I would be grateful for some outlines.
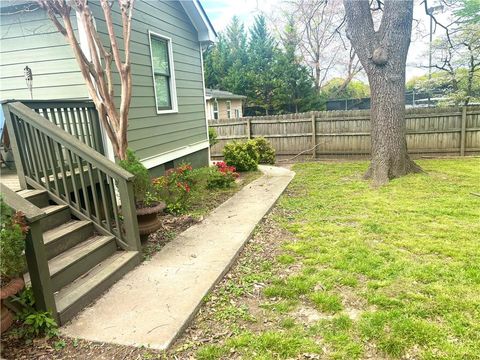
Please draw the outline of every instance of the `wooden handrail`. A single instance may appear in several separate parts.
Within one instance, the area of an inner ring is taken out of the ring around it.
[[[0,183],[0,190],[3,196],[3,199],[8,206],[14,209],[22,212],[26,219],[30,223],[35,222],[41,219],[46,216],[45,212],[34,205],[22,197],[2,183]]]
[[[29,122],[38,129],[48,133],[50,137],[64,146],[70,148],[78,155],[79,155],[86,160],[95,164],[98,168],[114,178],[119,177],[128,181],[133,180],[134,176],[130,173],[114,163],[93,149],[53,124],[47,121],[40,115],[32,111],[32,109],[20,102],[9,103],[8,106],[11,112],[17,116]]]

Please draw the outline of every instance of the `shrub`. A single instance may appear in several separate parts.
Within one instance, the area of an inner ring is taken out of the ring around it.
[[[216,144],[218,143],[218,135],[215,129],[210,127],[208,129],[209,139],[209,143],[210,147],[212,147]]]
[[[234,142],[225,145],[223,152],[225,162],[230,166],[234,166],[238,171],[252,171],[257,169],[258,165],[259,155],[257,151],[256,147],[252,141],[244,142]]]
[[[190,196],[191,189],[194,184],[194,179],[192,175],[192,167],[188,164],[181,164],[179,167],[167,170],[164,175],[153,180],[154,191],[159,195],[157,196],[166,202],[166,211],[173,214],[178,214],[188,210],[188,203]]]
[[[220,188],[227,188],[231,186],[235,181],[235,179],[240,175],[236,171],[235,166],[229,166],[224,162],[217,162],[214,167],[211,167],[207,181],[207,188],[211,189]]]
[[[259,155],[259,163],[262,164],[275,164],[275,151],[270,142],[263,137],[260,137],[250,140],[254,145]]]
[[[128,148],[125,160],[121,160],[119,163],[121,167],[135,176],[133,183],[134,194],[137,204],[137,206],[142,205],[149,205],[152,201],[151,196],[148,195],[152,190],[150,178],[148,170],[145,167],[140,161],[132,150]]]
[[[23,290],[18,296],[13,297],[13,301],[20,305],[21,309],[17,314],[17,319],[23,323],[23,327],[20,330],[20,336],[29,338],[41,335],[50,338],[58,335],[58,325],[49,312],[39,311],[35,309],[35,301],[32,289],[33,288],[29,287]]]
[[[1,223],[0,236],[0,276],[2,281],[19,276],[25,269],[26,264],[24,255],[25,247],[25,237],[28,230],[23,214],[20,211],[14,212],[4,201],[0,196],[0,219]]]

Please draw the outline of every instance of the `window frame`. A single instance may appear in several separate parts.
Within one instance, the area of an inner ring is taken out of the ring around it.
[[[227,100],[226,103],[226,107],[227,119],[231,119],[231,109],[232,111],[231,104],[231,100]]]
[[[235,117],[236,119],[240,118],[240,109],[236,108],[235,110],[234,108]]]
[[[176,87],[174,64],[173,55],[172,39],[168,37],[158,33],[149,30],[148,35],[150,54],[152,77],[154,92],[156,113],[161,114],[178,113],[178,105]],[[155,72],[154,68],[153,57],[152,38],[156,38],[162,41],[166,41],[167,45],[167,53],[170,73],[169,80],[170,99],[171,105],[171,109],[159,109],[157,97],[156,87]]]
[[[219,118],[219,104],[216,97],[212,103],[212,117],[214,120],[218,120]],[[215,104],[216,106],[216,111],[215,108]],[[216,114],[216,118],[215,116]]]

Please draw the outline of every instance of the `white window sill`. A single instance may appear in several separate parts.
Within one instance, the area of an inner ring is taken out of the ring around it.
[[[178,109],[173,109],[169,110],[158,110],[156,111],[158,115],[165,114],[169,114],[178,113]]]

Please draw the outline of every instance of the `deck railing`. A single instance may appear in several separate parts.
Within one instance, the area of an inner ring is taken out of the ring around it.
[[[47,189],[50,194],[69,205],[74,215],[91,220],[97,228],[115,236],[119,246],[126,250],[140,250],[140,242],[137,223],[132,181],[134,176],[109,160],[84,142],[43,117],[21,102],[4,104],[4,112],[10,136],[21,188],[30,187]]]
[[[38,310],[49,311],[55,318],[57,314],[52,288],[47,259],[46,252],[43,240],[43,233],[40,222],[46,215],[42,210],[38,208],[4,185],[0,183],[0,188],[3,199],[7,205],[16,211],[22,212],[29,227],[29,230],[26,236],[25,250],[25,254],[30,275],[32,288],[35,298],[35,305]]]
[[[100,122],[97,111],[92,101],[74,100],[61,101],[57,100],[31,100],[27,101],[22,101],[23,104],[34,110],[48,120],[61,128],[65,131],[74,136],[79,140],[104,155],[105,154],[101,129]]]

